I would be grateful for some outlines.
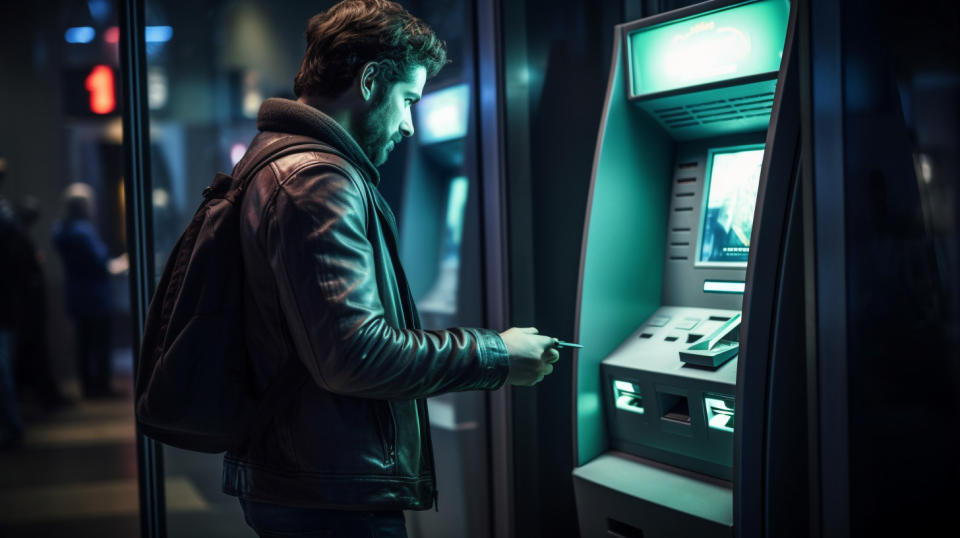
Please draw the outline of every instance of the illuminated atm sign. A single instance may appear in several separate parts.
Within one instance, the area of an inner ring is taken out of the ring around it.
[[[654,26],[638,28],[627,35],[631,89],[631,97],[645,97],[681,89],[770,73],[773,77],[778,70],[783,52],[789,13],[789,2],[785,0],[760,0],[755,2],[736,5],[716,11]]]

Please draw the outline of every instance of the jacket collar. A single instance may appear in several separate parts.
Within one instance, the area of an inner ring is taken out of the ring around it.
[[[263,131],[279,132],[313,137],[332,146],[339,151],[359,169],[366,179],[375,185],[379,185],[379,172],[351,135],[333,119],[314,107],[292,100],[277,98],[269,98],[263,102],[259,111],[257,123],[258,130]]]

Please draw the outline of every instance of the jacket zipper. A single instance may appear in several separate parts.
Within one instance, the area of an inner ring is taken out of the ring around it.
[[[411,317],[410,323],[404,323],[408,328],[421,329],[419,316],[402,266],[399,262],[398,250],[396,244],[397,228],[394,215],[384,200],[385,210],[380,210],[379,203],[382,198],[378,198],[379,192],[375,187],[371,190],[371,194],[377,207],[374,211],[377,218],[382,216],[387,222],[388,234],[385,234],[388,242],[388,248],[398,280],[403,282],[403,286],[406,287],[406,297]],[[431,474],[433,502],[435,510],[439,513],[436,463],[433,450],[429,414],[426,399],[422,398],[417,400],[417,404],[423,411],[423,423],[421,427],[425,430],[425,438],[431,464]],[[401,307],[401,311],[405,319],[407,313],[407,309]],[[404,304],[403,297],[400,304]]]
[[[431,464],[431,471],[433,503],[436,512],[439,512],[437,480],[437,472],[435,459],[433,450],[431,432],[431,427],[426,399],[419,399],[418,404],[422,407],[425,425],[425,434],[426,444]]]
[[[391,405],[389,401],[384,400],[383,403],[386,408],[386,413],[379,412],[377,416],[382,444],[386,458],[385,462],[388,467],[392,468],[394,473],[396,473],[396,456],[395,452],[396,440],[396,427]]]

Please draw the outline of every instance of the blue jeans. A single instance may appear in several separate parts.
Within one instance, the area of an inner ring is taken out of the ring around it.
[[[407,538],[403,511],[358,511],[330,510],[293,507],[255,502],[241,499],[240,503],[243,509],[247,524],[256,531],[261,538],[274,538],[291,537],[314,538]]]

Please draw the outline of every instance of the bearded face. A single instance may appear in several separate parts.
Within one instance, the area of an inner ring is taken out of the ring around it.
[[[405,79],[392,83],[377,82],[373,85],[367,107],[359,112],[352,122],[357,126],[355,136],[360,146],[375,166],[380,166],[386,161],[389,154],[404,137],[412,136],[414,132],[411,111],[412,106],[419,100],[426,80],[426,69],[421,66],[415,66]]]
[[[364,152],[375,166],[381,166],[386,160],[390,152],[399,142],[402,137],[399,129],[395,124],[388,102],[388,90],[379,85],[371,97],[371,104],[368,109],[360,112],[358,120],[360,138],[358,142]]]

